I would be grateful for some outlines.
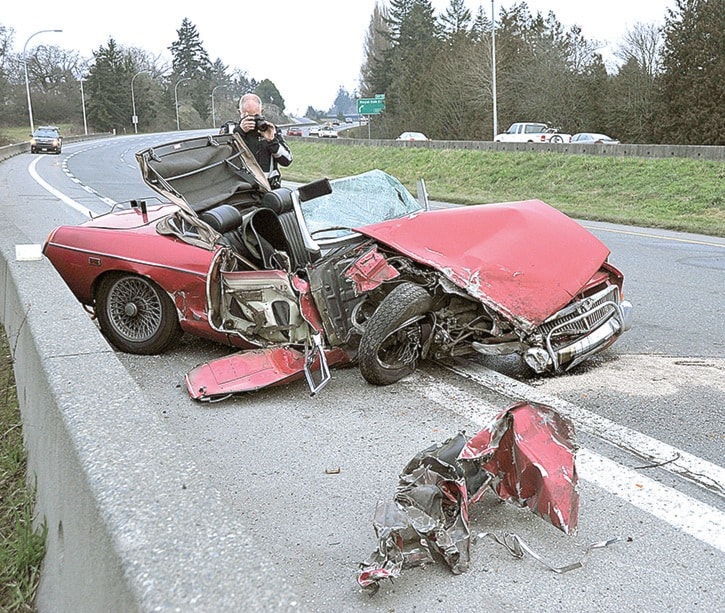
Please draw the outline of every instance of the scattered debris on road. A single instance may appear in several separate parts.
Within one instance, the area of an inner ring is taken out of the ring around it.
[[[479,501],[489,487],[502,500],[529,509],[567,534],[575,533],[578,520],[579,500],[575,462],[576,447],[572,423],[548,406],[521,402],[503,411],[486,427],[470,438],[462,432],[440,444],[427,448],[416,455],[404,469],[393,502],[378,502],[373,522],[378,544],[376,551],[359,567],[358,584],[376,592],[381,580],[397,578],[402,570],[434,561],[433,553],[439,554],[455,574],[465,572],[469,565],[470,553],[469,506]],[[544,562],[514,535],[502,543],[515,555],[525,550]]]

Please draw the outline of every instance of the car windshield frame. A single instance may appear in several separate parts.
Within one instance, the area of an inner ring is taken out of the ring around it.
[[[38,138],[59,138],[59,133],[57,130],[46,128],[38,128],[33,132],[33,137]]]
[[[378,169],[361,174],[330,181],[333,192],[301,203],[301,208],[305,223],[312,236],[324,234],[324,238],[331,239],[349,236],[357,228],[414,214],[424,210],[418,201],[398,179]]]

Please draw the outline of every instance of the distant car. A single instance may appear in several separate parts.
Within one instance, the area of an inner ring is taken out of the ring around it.
[[[320,130],[319,126],[314,126],[309,129],[308,134],[310,136],[319,136],[319,132]]]
[[[494,142],[540,143],[548,143],[559,144],[571,142],[572,135],[561,133],[558,128],[551,127],[544,123],[526,122],[518,122],[511,125],[507,131],[494,136]]]
[[[604,134],[596,133],[578,133],[573,136],[571,141],[572,143],[587,144],[620,144],[619,140],[610,137]]]
[[[62,149],[62,137],[58,128],[54,126],[39,126],[31,135],[30,151],[34,154],[40,151],[52,152],[56,154],[60,154]]]
[[[318,137],[323,138],[338,138],[338,133],[334,128],[325,126],[319,130]]]
[[[287,129],[287,135],[290,136],[303,136],[303,133],[301,128],[297,127],[291,127]]]
[[[429,140],[423,133],[419,132],[404,132],[395,140],[400,141],[425,141]]]

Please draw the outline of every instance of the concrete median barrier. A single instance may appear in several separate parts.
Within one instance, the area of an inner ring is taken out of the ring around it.
[[[47,548],[37,600],[40,612],[157,611],[223,611],[288,609],[297,601],[247,530],[225,506],[224,494],[210,486],[198,470],[191,454],[173,438],[119,360],[46,260],[17,261],[15,245],[24,243],[21,233],[11,224],[0,224],[0,286],[3,290],[0,311],[11,349],[28,457],[29,480],[37,486],[37,522],[47,522]]]

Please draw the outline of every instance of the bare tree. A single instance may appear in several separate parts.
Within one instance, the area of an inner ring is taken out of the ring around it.
[[[653,80],[660,73],[660,58],[663,42],[661,28],[655,24],[636,23],[625,35],[614,54],[626,64],[631,60],[635,60],[643,72]]]

